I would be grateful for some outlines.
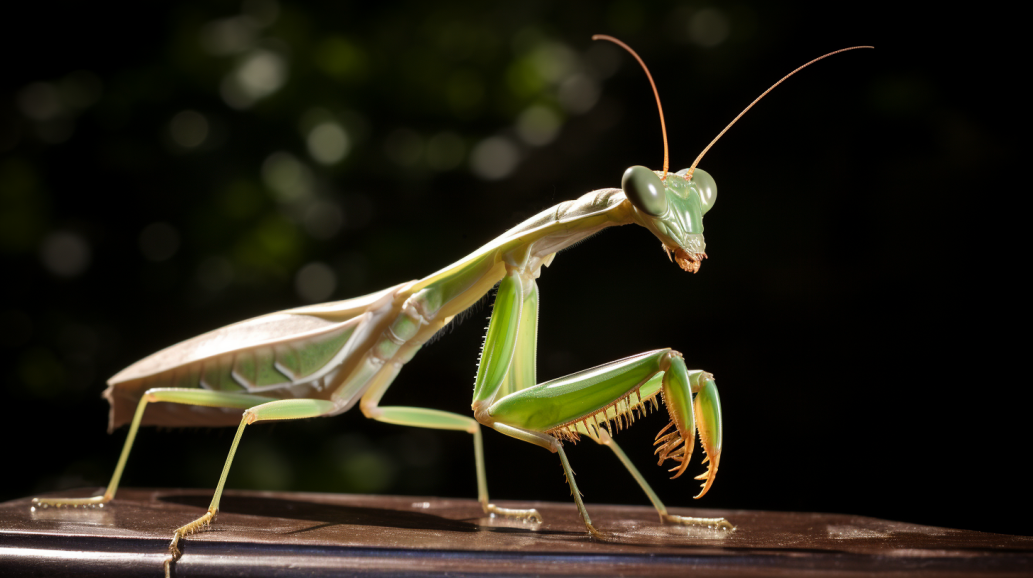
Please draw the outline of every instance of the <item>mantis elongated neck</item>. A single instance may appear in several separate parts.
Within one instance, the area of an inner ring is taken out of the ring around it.
[[[608,227],[633,223],[632,208],[621,189],[604,189],[589,193],[575,200],[561,203],[530,218],[464,258],[433,274],[416,282],[411,290],[425,320],[449,318],[472,306],[510,271],[531,280],[538,277],[542,265],[548,266],[557,252]]]

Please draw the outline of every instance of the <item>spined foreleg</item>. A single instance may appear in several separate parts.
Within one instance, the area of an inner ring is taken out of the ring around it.
[[[658,405],[657,397],[662,395],[672,423],[660,433],[657,442],[661,463],[668,459],[675,461],[674,477],[680,476],[688,465],[698,422],[703,447],[711,464],[708,472],[697,478],[705,480],[701,495],[707,491],[715,476],[720,459],[720,411],[708,394],[697,393],[693,401],[693,389],[702,392],[704,384],[712,379],[704,372],[687,372],[679,353],[669,350],[659,350],[631,357],[521,390],[504,397],[477,412],[478,420],[505,434],[539,445],[559,455],[579,511],[590,533],[598,536],[579,493],[559,439],[575,440],[584,435],[610,446],[647,493],[665,522],[727,529],[732,526],[724,519],[703,519],[670,515],[660,500],[616,444],[612,443],[612,434],[631,424],[645,413],[648,404]]]

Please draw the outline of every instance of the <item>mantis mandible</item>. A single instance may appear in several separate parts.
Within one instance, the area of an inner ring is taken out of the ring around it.
[[[238,426],[211,503],[205,515],[175,530],[164,563],[165,574],[180,556],[180,539],[208,527],[215,519],[230,466],[245,428],[257,422],[339,415],[357,404],[367,418],[403,426],[464,431],[473,436],[479,501],[484,513],[541,522],[536,509],[504,509],[489,502],[482,444],[482,425],[558,454],[580,516],[591,536],[601,537],[583,503],[562,443],[586,437],[611,449],[643,489],[663,522],[728,530],[734,527],[724,518],[693,518],[671,514],[612,437],[662,401],[671,421],[655,438],[657,462],[674,461],[673,479],[687,471],[697,431],[708,465],[698,499],[711,488],[722,456],[721,404],[713,374],[688,368],[681,353],[669,348],[646,352],[539,384],[536,378],[538,291],[535,281],[559,251],[610,226],[638,224],[660,239],[664,252],[685,271],[696,273],[706,257],[702,218],[715,205],[717,188],[714,179],[696,165],[713,144],[748,110],[776,86],[809,64],[854,47],[828,53],[792,71],[753,101],[700,154],[688,169],[669,173],[666,130],[658,93],[648,68],[632,49],[614,37],[595,35],[627,49],[644,68],[656,97],[664,139],[664,164],[661,172],[635,165],[624,173],[621,189],[602,189],[540,212],[459,261],[427,277],[353,299],[291,309],[232,324],[172,346],[135,363],[111,378],[103,395],[110,403],[109,431],[130,422],[127,439],[105,494],[87,499],[35,498],[34,507],[99,506],[113,500],[139,426]],[[498,284],[498,289],[475,380],[471,417],[434,409],[380,405],[380,400],[402,368],[429,339]]]

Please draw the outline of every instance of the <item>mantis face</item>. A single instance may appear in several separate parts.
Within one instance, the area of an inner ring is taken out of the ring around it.
[[[641,166],[634,166],[626,170],[622,180],[622,188],[635,209],[634,214],[636,222],[652,231],[661,241],[668,256],[673,252],[675,261],[683,270],[695,273],[700,269],[702,259],[706,258],[702,219],[703,215],[713,207],[717,192],[715,180],[706,171],[696,168],[690,179],[686,177],[688,168],[675,174],[668,173],[665,180],[661,180],[659,171],[653,171]]]

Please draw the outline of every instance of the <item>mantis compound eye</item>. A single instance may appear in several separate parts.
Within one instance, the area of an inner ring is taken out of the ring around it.
[[[716,183],[712,176],[698,167],[694,172],[691,182],[695,184],[700,196],[702,205],[703,213],[706,214],[714,205],[716,201],[717,191]]]
[[[713,206],[716,201],[717,191],[716,183],[712,176],[702,169],[695,168],[690,182],[694,188],[698,191],[700,197],[703,214],[709,211]],[[675,173],[679,176],[686,177],[690,169],[684,169]]]
[[[662,216],[667,210],[668,202],[665,187],[662,181],[654,172],[643,166],[633,166],[626,170],[622,179],[622,188],[629,200],[641,211],[652,216]]]

